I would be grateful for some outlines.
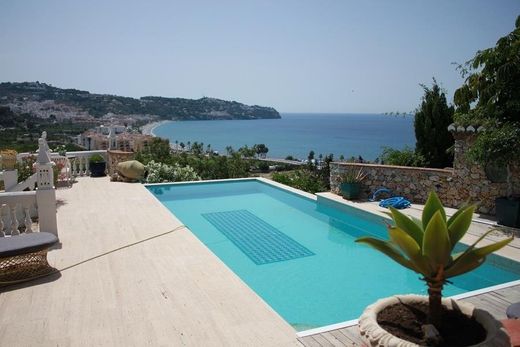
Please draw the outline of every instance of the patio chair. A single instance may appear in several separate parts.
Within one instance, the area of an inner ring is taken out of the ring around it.
[[[57,243],[58,239],[55,235],[47,232],[35,232],[33,233],[24,233],[19,235],[0,237],[0,285],[10,284],[32,279],[53,272],[54,268],[50,267],[47,260],[47,254],[48,248]]]

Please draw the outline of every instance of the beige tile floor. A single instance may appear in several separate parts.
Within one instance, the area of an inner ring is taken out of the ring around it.
[[[3,288],[0,292],[0,346],[260,346],[283,346],[298,345],[295,331],[214,255],[140,184],[111,183],[107,178],[79,178],[71,189],[58,189],[58,223],[61,248],[49,252],[49,262],[62,273],[30,283]]]

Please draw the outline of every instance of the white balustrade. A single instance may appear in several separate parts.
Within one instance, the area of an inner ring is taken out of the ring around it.
[[[90,174],[89,159],[94,155],[98,154],[102,156],[107,160],[107,150],[94,150],[90,151],[77,151],[67,152],[66,155],[71,162],[72,176],[86,176]]]
[[[37,201],[36,197],[37,191],[30,191],[28,192],[9,192],[0,194],[0,237],[4,237],[6,235],[19,235],[21,224],[24,228],[24,232],[32,232],[32,220],[30,210],[35,206]]]
[[[6,191],[11,192],[23,191],[27,189],[32,190],[36,189],[37,177],[37,173],[35,173],[29,177],[25,180],[19,183],[13,187],[9,189],[6,188]]]
[[[31,213],[32,208],[36,208],[38,215],[39,230],[52,233],[58,236],[56,212],[56,194],[54,184],[54,177],[53,166],[57,164],[52,162],[51,158],[59,155],[50,152],[46,139],[46,134],[44,131],[41,138],[38,141],[39,146],[35,165],[36,173],[24,182],[25,185],[34,187],[34,180],[38,186],[37,190],[25,192],[15,191],[0,193],[0,238],[7,234],[12,235],[19,235],[21,225],[24,232],[28,233],[33,232]],[[34,154],[25,153],[21,153],[16,157],[20,160]],[[14,189],[21,189],[23,185]],[[3,177],[5,182],[5,171]]]

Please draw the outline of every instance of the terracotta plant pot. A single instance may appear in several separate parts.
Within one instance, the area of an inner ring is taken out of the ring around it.
[[[392,346],[395,347],[418,347],[419,345],[399,338],[391,334],[385,330],[378,324],[377,319],[378,314],[387,307],[401,302],[407,304],[428,304],[428,297],[416,295],[400,295],[382,299],[367,307],[359,319],[359,326],[361,337],[364,342],[367,346],[374,347]],[[511,343],[509,337],[499,321],[486,311],[479,309],[468,303],[464,302],[455,302],[460,311],[469,317],[473,316],[478,323],[480,323],[486,332],[486,339],[482,342],[471,347],[510,347]],[[455,301],[451,299],[443,299],[443,304],[451,310],[454,306]]]

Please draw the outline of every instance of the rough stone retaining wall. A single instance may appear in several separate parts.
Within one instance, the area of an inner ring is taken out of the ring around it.
[[[444,169],[422,168],[367,164],[336,162],[331,163],[331,191],[338,194],[341,181],[341,175],[348,170],[357,170],[362,169],[367,176],[362,185],[361,198],[369,198],[378,188],[385,187],[391,189],[395,195],[403,196],[415,203],[424,203],[430,191],[435,190],[443,202],[445,206],[456,207],[467,201],[480,203],[478,211],[487,214],[494,214],[495,204],[495,198],[507,195],[507,183],[492,183],[481,166],[470,161],[466,156],[466,151],[475,139],[475,135],[464,133],[454,134],[455,140],[454,168]],[[520,194],[520,169],[517,165],[511,168],[513,193]]]

